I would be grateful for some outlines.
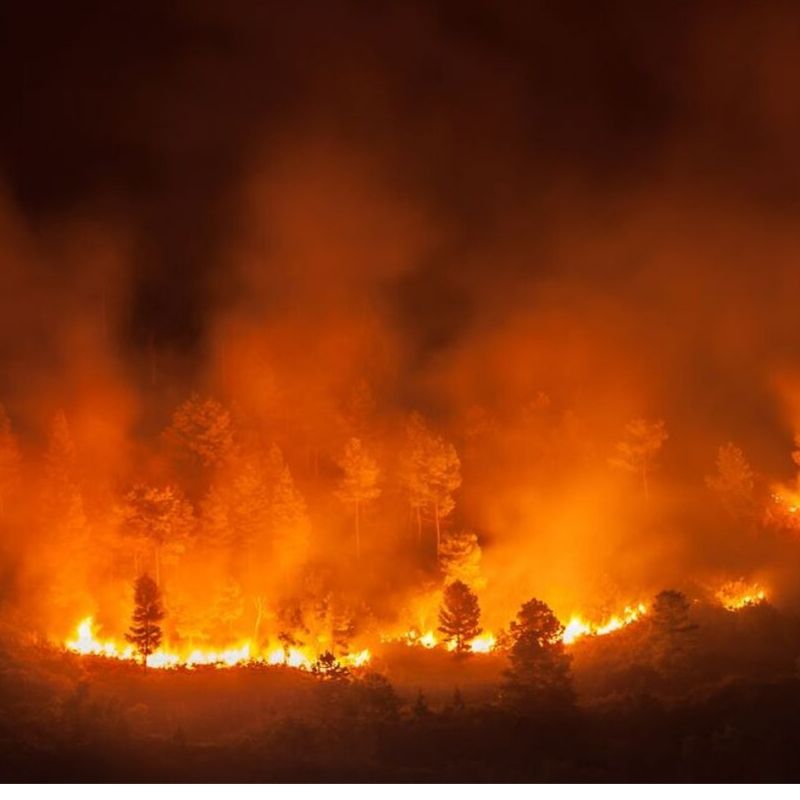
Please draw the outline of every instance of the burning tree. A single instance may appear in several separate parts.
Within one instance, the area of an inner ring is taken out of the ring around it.
[[[359,438],[353,437],[349,441],[341,458],[339,464],[344,473],[337,491],[337,495],[344,504],[352,508],[354,513],[356,558],[360,558],[360,535],[361,513],[363,506],[379,497],[381,492],[378,482],[380,475],[380,470],[377,463],[367,451]]]
[[[148,657],[157,650],[161,643],[162,633],[159,623],[165,616],[161,603],[161,595],[157,584],[148,574],[144,574],[136,580],[134,587],[134,604],[133,621],[126,636],[127,641],[131,643],[142,658],[143,665],[146,671]]]
[[[509,655],[510,667],[506,672],[505,694],[509,700],[528,704],[535,703],[568,702],[573,696],[570,671],[570,658],[566,652],[563,640],[564,628],[552,611],[545,603],[537,599],[532,599],[521,606],[515,621],[511,621],[509,633],[511,644]]]
[[[406,430],[406,444],[401,459],[401,479],[406,488],[411,507],[417,517],[418,537],[421,542],[422,520],[423,513],[429,514],[433,518],[436,536],[436,553],[439,558],[441,543],[441,521],[449,516],[455,508],[454,493],[461,484],[460,460],[454,446],[429,430],[421,414],[415,413],[410,417]]]
[[[203,398],[195,392],[174,411],[170,425],[164,435],[167,440],[197,460],[205,467],[215,466],[222,463],[231,455],[234,446],[232,421],[229,412],[218,402],[211,398]]]
[[[455,652],[461,654],[469,651],[469,642],[481,633],[483,629],[479,626],[480,616],[480,610],[477,597],[464,582],[458,580],[445,587],[442,606],[439,612],[439,629],[447,642],[455,642]]]
[[[625,437],[617,443],[615,455],[608,462],[614,466],[641,476],[645,498],[649,500],[649,475],[656,467],[657,456],[668,437],[664,422],[660,420],[652,422],[640,418],[632,421],[625,427]]]
[[[477,536],[469,530],[451,533],[444,537],[441,546],[440,559],[447,583],[461,581],[474,588],[483,588],[485,582],[481,574],[480,564],[482,553]]]
[[[49,546],[42,549],[39,564],[48,578],[48,589],[51,600],[57,607],[77,609],[83,598],[82,588],[88,585],[86,573],[91,560],[95,555],[90,543],[77,451],[68,420],[63,412],[59,411],[52,420],[42,472],[42,486],[41,501],[37,509],[39,521]]]
[[[278,559],[284,566],[295,565],[303,559],[307,552],[311,526],[304,497],[298,489],[288,466],[279,447],[273,444],[268,455],[268,467],[271,480],[270,507],[270,534]]]
[[[741,449],[730,442],[719,447],[716,462],[716,474],[706,477],[706,485],[716,493],[724,507],[732,514],[745,513],[752,510],[754,497],[755,474]]]
[[[78,479],[77,452],[66,415],[60,410],[52,420],[45,462],[44,476],[45,482],[44,509],[48,516],[47,525],[56,524],[60,533],[67,539],[74,542],[76,534],[84,529],[86,522],[83,499]]]
[[[202,527],[204,537],[211,543],[222,548],[228,548],[235,557],[243,557],[247,563],[254,547],[269,531],[270,524],[271,494],[265,470],[256,458],[242,457],[234,460],[221,478],[212,485],[202,505]]]
[[[161,584],[161,567],[163,558],[174,559],[184,551],[187,539],[194,527],[194,513],[191,505],[176,487],[169,485],[161,487],[142,484],[137,484],[127,495],[121,511],[122,522],[127,533],[135,538],[139,543],[146,542],[152,545],[157,584]]]

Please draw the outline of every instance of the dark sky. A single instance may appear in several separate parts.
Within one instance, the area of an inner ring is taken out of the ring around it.
[[[290,137],[328,138],[379,159],[383,175],[447,231],[440,258],[424,262],[397,288],[397,304],[434,342],[460,321],[441,312],[451,299],[462,301],[448,276],[459,254],[503,233],[521,202],[531,210],[524,224],[535,232],[545,227],[562,188],[587,199],[587,217],[602,215],[605,203],[669,176],[781,210],[794,208],[798,173],[798,10],[790,3],[676,2],[389,2],[322,2],[4,3],[0,19],[0,85],[5,109],[0,120],[0,174],[12,199],[33,224],[77,213],[124,221],[136,241],[134,300],[126,332],[137,344],[150,336],[190,350],[202,336],[204,322],[217,300],[207,276],[220,268],[219,250],[231,236],[230,202],[255,162]]]
[[[438,4],[310,3],[76,3],[64,4],[6,3],[2,15],[0,81],[5,108],[0,125],[0,170],[17,204],[33,219],[82,210],[125,218],[140,238],[137,320],[150,319],[162,336],[192,339],[201,320],[197,309],[210,299],[186,290],[187,281],[210,268],[216,238],[224,233],[218,208],[253,156],[288,131],[314,128],[379,153],[398,173],[468,232],[473,222],[512,200],[520,182],[564,166],[600,180],[616,180],[641,168],[682,120],[681,88],[687,43],[697,21],[670,3],[649,3],[643,14],[638,3],[442,3]]]

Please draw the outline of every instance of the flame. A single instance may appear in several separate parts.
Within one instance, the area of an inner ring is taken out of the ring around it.
[[[730,581],[723,585],[715,594],[716,599],[720,602],[723,607],[729,611],[736,611],[762,603],[767,600],[767,593],[759,584],[748,585],[742,579],[737,581]]]
[[[362,651],[346,656],[343,660],[348,666],[357,667],[364,667],[371,659],[371,653],[369,649],[363,649]]]
[[[626,606],[621,615],[615,615],[601,624],[595,624],[588,622],[578,615],[574,615],[565,627],[562,640],[567,645],[574,643],[577,639],[587,635],[598,636],[603,636],[618,630],[640,619],[648,611],[643,603],[633,606]]]
[[[590,625],[578,616],[573,616],[565,627],[562,639],[565,644],[572,644],[578,638],[585,635],[590,634],[592,630]]]
[[[199,650],[194,650],[185,661],[187,666],[204,665],[212,665],[223,664],[227,666],[233,666],[250,660],[250,644],[248,642],[238,648],[233,648],[219,652],[206,652]]]
[[[99,655],[112,658],[125,659],[131,659],[134,655],[132,647],[128,645],[121,651],[113,641],[103,642],[96,639],[93,632],[94,621],[92,616],[87,616],[76,627],[77,638],[66,643],[67,648],[82,655]]]
[[[495,647],[496,643],[496,639],[494,635],[487,632],[475,638],[469,643],[470,651],[474,653],[490,653]]]
[[[250,642],[246,641],[238,646],[220,650],[209,650],[195,649],[184,656],[163,648],[147,656],[147,667],[161,669],[183,666],[191,669],[200,666],[209,666],[224,668],[250,663],[280,666],[306,670],[311,668],[315,658],[292,646],[286,651],[282,647],[271,651],[262,656],[258,656]],[[96,655],[121,660],[134,660],[137,656],[130,644],[121,649],[114,641],[100,641],[94,636],[94,619],[90,616],[81,620],[76,629],[76,637],[64,643],[67,649],[81,655]],[[364,649],[340,658],[344,665],[355,668],[365,667],[373,657],[368,649]]]

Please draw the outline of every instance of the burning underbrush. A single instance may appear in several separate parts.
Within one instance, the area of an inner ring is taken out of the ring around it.
[[[325,641],[312,648],[297,640],[285,635],[271,646],[254,646],[250,640],[217,649],[192,647],[181,650],[165,645],[146,655],[144,659],[149,669],[196,669],[201,667],[228,668],[239,666],[287,667],[304,671],[320,671],[326,660],[343,668],[357,671],[371,668],[375,659],[380,665],[386,652],[398,653],[407,648],[444,655],[449,654],[462,657],[494,655],[505,656],[510,646],[509,631],[502,629],[497,632],[483,631],[465,640],[464,647],[458,650],[457,638],[449,637],[442,628],[423,630],[414,627],[400,633],[374,635],[368,645],[358,649],[334,652],[325,648]],[[626,606],[618,613],[591,622],[578,613],[571,615],[558,634],[560,641],[571,651],[578,645],[607,636],[611,642],[620,642],[619,637],[610,636],[630,627],[636,629],[651,623],[646,603]],[[134,645],[129,642],[100,636],[92,617],[86,617],[76,625],[75,635],[63,644],[67,651],[82,656],[91,656],[122,661],[142,661]],[[703,607],[717,607],[730,612],[737,612],[766,604],[768,592],[760,585],[739,579],[726,582],[713,592]]]

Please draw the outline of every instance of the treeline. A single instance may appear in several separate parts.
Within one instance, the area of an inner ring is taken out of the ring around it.
[[[446,654],[451,691],[444,698],[428,692],[425,672],[418,673],[419,689],[393,685],[391,661],[384,665],[389,676],[341,667],[332,657],[320,658],[312,672],[265,666],[158,671],[146,676],[131,663],[85,658],[0,637],[0,774],[3,778],[74,779],[381,780],[482,780],[797,779],[795,719],[800,708],[800,684],[793,661],[800,649],[800,629],[795,621],[762,604],[739,614],[691,606],[679,593],[666,590],[654,601],[651,619],[576,646],[572,665],[558,642],[559,624],[545,604],[533,599],[521,607],[502,654],[492,656],[503,670],[496,684],[475,686],[468,670],[477,660]],[[599,686],[624,663],[624,680],[587,693],[586,685]],[[722,634],[730,638],[731,655],[718,663]],[[749,659],[757,662],[754,672],[745,676],[736,669]],[[782,666],[774,660],[778,652],[790,658]],[[489,700],[473,699],[489,691]]]
[[[382,417],[364,384],[342,406],[303,426],[303,414],[288,415],[295,428],[282,430],[197,394],[180,403],[158,436],[135,447],[121,472],[98,477],[98,465],[88,466],[65,413],[54,416],[44,451],[20,443],[5,412],[0,413],[0,517],[5,545],[23,566],[8,577],[3,589],[32,620],[72,622],[94,609],[116,622],[128,618],[127,589],[134,578],[148,571],[165,594],[169,638],[197,641],[244,635],[259,639],[269,630],[293,642],[323,637],[342,650],[355,633],[396,612],[404,594],[459,581],[480,594],[486,583],[481,564],[485,541],[503,540],[504,530],[486,529],[479,499],[498,492],[498,481],[509,481],[512,494],[523,481],[543,488],[586,465],[630,474],[640,490],[625,497],[649,501],[668,433],[662,421],[634,420],[605,455],[566,410],[560,410],[543,394],[502,425],[486,411],[474,408],[451,438],[417,412],[403,419]],[[716,469],[706,480],[727,517],[742,527],[767,525],[791,532],[797,523],[796,515],[765,490],[740,449],[731,444],[720,447]],[[508,448],[509,429],[514,428],[514,448]]]

